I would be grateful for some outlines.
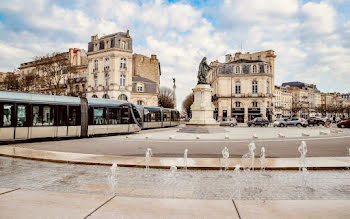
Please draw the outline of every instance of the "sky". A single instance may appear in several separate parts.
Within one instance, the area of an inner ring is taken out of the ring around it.
[[[196,84],[198,67],[202,58],[206,56],[209,63],[216,60],[223,62],[226,54],[233,54],[238,51],[251,53],[266,50],[274,50],[277,56],[275,62],[275,85],[288,81],[300,81],[316,84],[322,92],[350,92],[350,0],[326,0],[322,1],[290,0],[212,0],[203,1],[197,0],[153,0],[149,1],[135,0],[24,0],[0,0],[0,72],[14,71],[21,63],[30,61],[35,57],[54,52],[62,52],[74,47],[87,50],[87,45],[92,35],[97,34],[101,35],[129,30],[133,40],[133,52],[149,56],[156,53],[161,65],[161,86],[172,87],[172,77],[176,78],[177,94],[177,106],[180,110],[182,102]]]

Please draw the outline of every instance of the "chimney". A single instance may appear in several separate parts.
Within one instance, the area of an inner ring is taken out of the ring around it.
[[[225,57],[225,62],[227,63],[231,61],[232,55],[230,54],[226,54]]]
[[[151,54],[151,60],[156,60],[157,59],[157,55],[153,54]]]
[[[91,36],[91,41],[99,40],[98,39],[98,34]]]
[[[128,37],[130,37],[130,33],[129,30],[127,30],[126,35]]]

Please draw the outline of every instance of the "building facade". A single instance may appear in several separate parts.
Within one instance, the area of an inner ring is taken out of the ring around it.
[[[275,86],[275,91],[273,99],[274,106],[275,110],[274,113],[276,118],[280,118],[289,117],[292,115],[292,94],[286,89],[282,88],[279,86]]]
[[[273,50],[269,50],[250,54],[249,52],[245,54],[238,52],[233,58],[231,54],[227,55],[224,63],[220,63],[216,61],[211,63],[212,69],[209,73],[208,80],[213,89],[213,102],[216,108],[213,116],[217,119],[231,117],[236,118],[238,122],[246,122],[256,117],[268,118],[270,120],[274,119],[273,95],[274,93],[274,74],[275,68],[274,63],[276,56]]]
[[[87,97],[111,99],[127,100],[140,105],[158,106],[158,97],[161,71],[159,62],[155,54],[150,57],[138,54],[133,54],[132,43],[132,39],[128,31],[126,32],[120,32],[98,38],[98,35],[92,36],[88,46],[88,84]]]

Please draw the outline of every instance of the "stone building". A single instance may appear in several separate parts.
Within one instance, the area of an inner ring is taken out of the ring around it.
[[[120,32],[98,38],[98,35],[92,36],[88,46],[88,87],[87,96],[89,97],[110,99],[127,100],[137,104],[154,106],[158,106],[158,97],[161,71],[159,62],[156,55],[151,55],[151,58],[143,55],[133,54],[132,43],[132,39],[128,31],[126,32]]]
[[[3,90],[4,88],[4,83],[6,75],[6,73],[2,72],[0,72],[0,90]]]
[[[346,100],[350,101],[350,93],[340,93],[339,96],[345,100]]]
[[[302,108],[297,112],[297,116],[300,116],[304,118],[307,118],[311,116],[317,116],[321,107],[321,94],[320,92],[314,84],[307,84],[302,82],[296,81],[294,82],[286,82],[282,84],[283,87],[290,88],[294,88],[292,89],[288,89],[293,95],[293,107],[296,108]]]
[[[292,114],[292,95],[288,90],[283,87],[282,88],[279,86],[275,86],[275,91],[273,101],[275,110],[274,113],[276,118],[290,117]]]
[[[76,48],[70,48],[68,52],[62,53],[63,55],[75,69],[74,75],[68,75],[59,82],[64,90],[63,95],[78,96],[85,96],[85,93],[87,85],[86,75],[87,71],[87,58],[86,51]],[[30,62],[22,63],[16,72],[20,78],[30,73],[38,73],[36,69],[38,62],[34,60]],[[28,89],[28,91],[33,91],[43,93],[49,93],[45,87],[41,87],[39,83]],[[39,72],[39,75],[43,73]]]
[[[158,106],[158,99],[160,80],[161,71],[160,64],[157,58],[157,56],[152,54],[150,58],[146,56],[138,54],[134,54],[132,64],[133,68],[132,75],[132,88],[131,101],[136,104],[141,105]]]
[[[274,112],[273,102],[274,86],[274,76],[275,68],[274,63],[276,56],[273,50],[269,50],[255,53],[244,53],[237,52],[233,58],[231,54],[226,55],[225,61],[223,64],[216,61],[211,63],[213,69],[209,73],[208,80],[213,89],[213,102],[216,108],[214,114],[215,118],[219,119],[227,117],[232,117],[236,118],[238,122],[246,122],[256,117],[263,117],[272,120],[274,119],[273,110]]]

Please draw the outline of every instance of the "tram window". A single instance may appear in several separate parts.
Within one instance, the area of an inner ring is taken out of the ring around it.
[[[57,111],[58,115],[58,119],[57,124],[60,126],[66,126],[67,124],[67,106],[58,106],[58,113]]]
[[[139,112],[135,106],[132,106],[133,113],[135,118],[138,124],[139,123],[140,125],[141,121],[141,117]],[[130,118],[130,121],[133,121],[133,118]],[[131,117],[133,116],[131,115],[130,115]]]
[[[71,126],[76,126],[80,125],[80,107],[70,106],[69,109],[69,113],[68,124]]]
[[[159,122],[161,122],[161,112],[160,111],[158,112],[154,112],[154,121],[152,118],[152,121]]]
[[[52,126],[54,121],[54,108],[49,106],[44,106],[43,109],[43,125],[46,126]]]
[[[105,108],[94,108],[94,125],[103,125],[107,124],[107,109]]]
[[[17,125],[18,127],[22,127],[26,125],[26,120],[27,122],[26,115],[26,106],[24,105],[18,105],[17,108]]]
[[[12,123],[11,122],[13,107],[13,105],[11,104],[4,104],[3,107],[3,126],[6,127],[11,126]]]
[[[164,122],[169,121],[170,121],[170,113],[168,112],[164,112],[163,115],[163,120]]]
[[[121,112],[120,108],[109,108],[109,124],[120,124],[121,122]]]
[[[38,106],[33,106],[33,126],[42,126],[42,110],[40,113],[40,107]]]
[[[124,124],[129,124],[129,108],[124,107],[122,108],[121,109],[121,123]]]

